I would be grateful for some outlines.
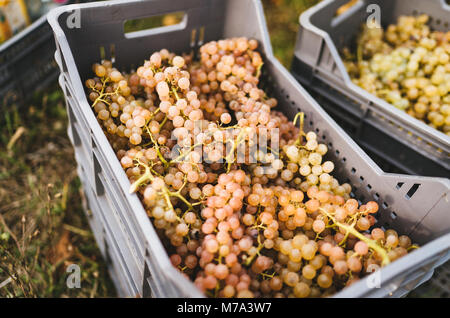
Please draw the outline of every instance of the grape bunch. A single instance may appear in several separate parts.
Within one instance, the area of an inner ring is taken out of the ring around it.
[[[369,92],[383,99],[412,116],[425,122],[432,127],[441,131],[450,136],[450,32],[432,31],[427,24],[429,17],[424,14],[416,17],[412,16],[400,16],[396,24],[389,25],[384,31],[380,26],[372,27],[365,25],[359,37],[356,54],[351,54],[347,48],[344,52],[345,63],[353,82]]]
[[[199,50],[198,59],[191,55],[177,55],[164,49],[151,55],[138,69],[122,74],[108,61],[93,65],[94,77],[86,81],[87,93],[94,111],[131,183],[130,192],[138,194],[170,257],[171,262],[206,295],[212,297],[318,297],[331,295],[377,269],[417,248],[408,237],[376,226],[377,203],[373,201],[361,204],[351,196],[352,187],[347,183],[342,184],[333,176],[334,162],[326,160],[327,146],[319,141],[316,133],[303,131],[304,114],[300,113],[291,121],[282,113],[276,110],[277,101],[259,87],[263,63],[257,41],[244,38],[233,38],[205,43]]]

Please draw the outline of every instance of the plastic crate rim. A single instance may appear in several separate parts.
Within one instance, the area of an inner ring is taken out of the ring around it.
[[[450,257],[450,232],[449,232],[439,237],[421,247],[387,265],[379,270],[380,279],[381,279],[380,285],[387,284],[391,281],[396,279],[404,270],[407,266],[412,271],[428,259],[437,255],[447,253],[444,257],[446,262]],[[358,291],[362,289],[366,290],[368,286],[368,282],[375,273],[373,273],[356,282],[350,286],[346,287],[332,297],[337,298],[342,298],[351,297]],[[443,264],[442,260],[437,260],[433,262]],[[397,290],[400,286],[395,286],[397,287],[390,292]]]
[[[45,23],[46,19],[46,18],[45,14],[24,29],[20,32],[7,40],[0,45],[0,52],[9,48],[10,46],[19,41],[26,36],[31,33],[37,28],[41,25]]]

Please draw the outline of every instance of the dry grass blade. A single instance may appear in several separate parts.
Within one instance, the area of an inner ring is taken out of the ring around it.
[[[7,150],[10,151],[13,147],[17,140],[24,134],[26,130],[23,126],[19,127],[11,138],[7,145]]]
[[[11,232],[11,230],[6,223],[1,213],[0,216],[0,222],[2,225],[4,229],[11,237],[14,241],[18,249],[18,250],[21,254],[23,257],[23,251],[21,246],[16,236],[12,230]]]

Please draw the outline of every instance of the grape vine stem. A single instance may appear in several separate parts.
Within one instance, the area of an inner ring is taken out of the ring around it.
[[[324,209],[323,208],[319,208],[322,213],[323,213],[333,221],[338,227],[343,228],[346,232],[351,234],[353,235],[362,241],[363,241],[372,249],[382,257],[382,265],[384,266],[390,263],[390,261],[387,253],[385,249],[379,246],[376,242],[376,241],[369,239],[353,228],[355,227],[336,221],[335,219],[331,214]]]

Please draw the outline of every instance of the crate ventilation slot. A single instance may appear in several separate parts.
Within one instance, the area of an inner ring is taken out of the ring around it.
[[[191,42],[190,44],[191,48],[195,47],[195,43],[197,30],[194,28],[193,30],[192,28],[191,35]]]
[[[115,44],[111,44],[110,47],[110,59],[112,63],[115,63]]]
[[[105,60],[106,56],[105,48],[104,46],[100,46],[99,48],[100,60],[103,60],[101,61]]]
[[[201,46],[203,45],[205,36],[205,27],[203,26],[201,26],[199,32],[198,45]]]
[[[418,189],[420,185],[421,184],[414,184],[409,190],[406,194],[405,196],[408,200],[409,199],[415,194]]]

